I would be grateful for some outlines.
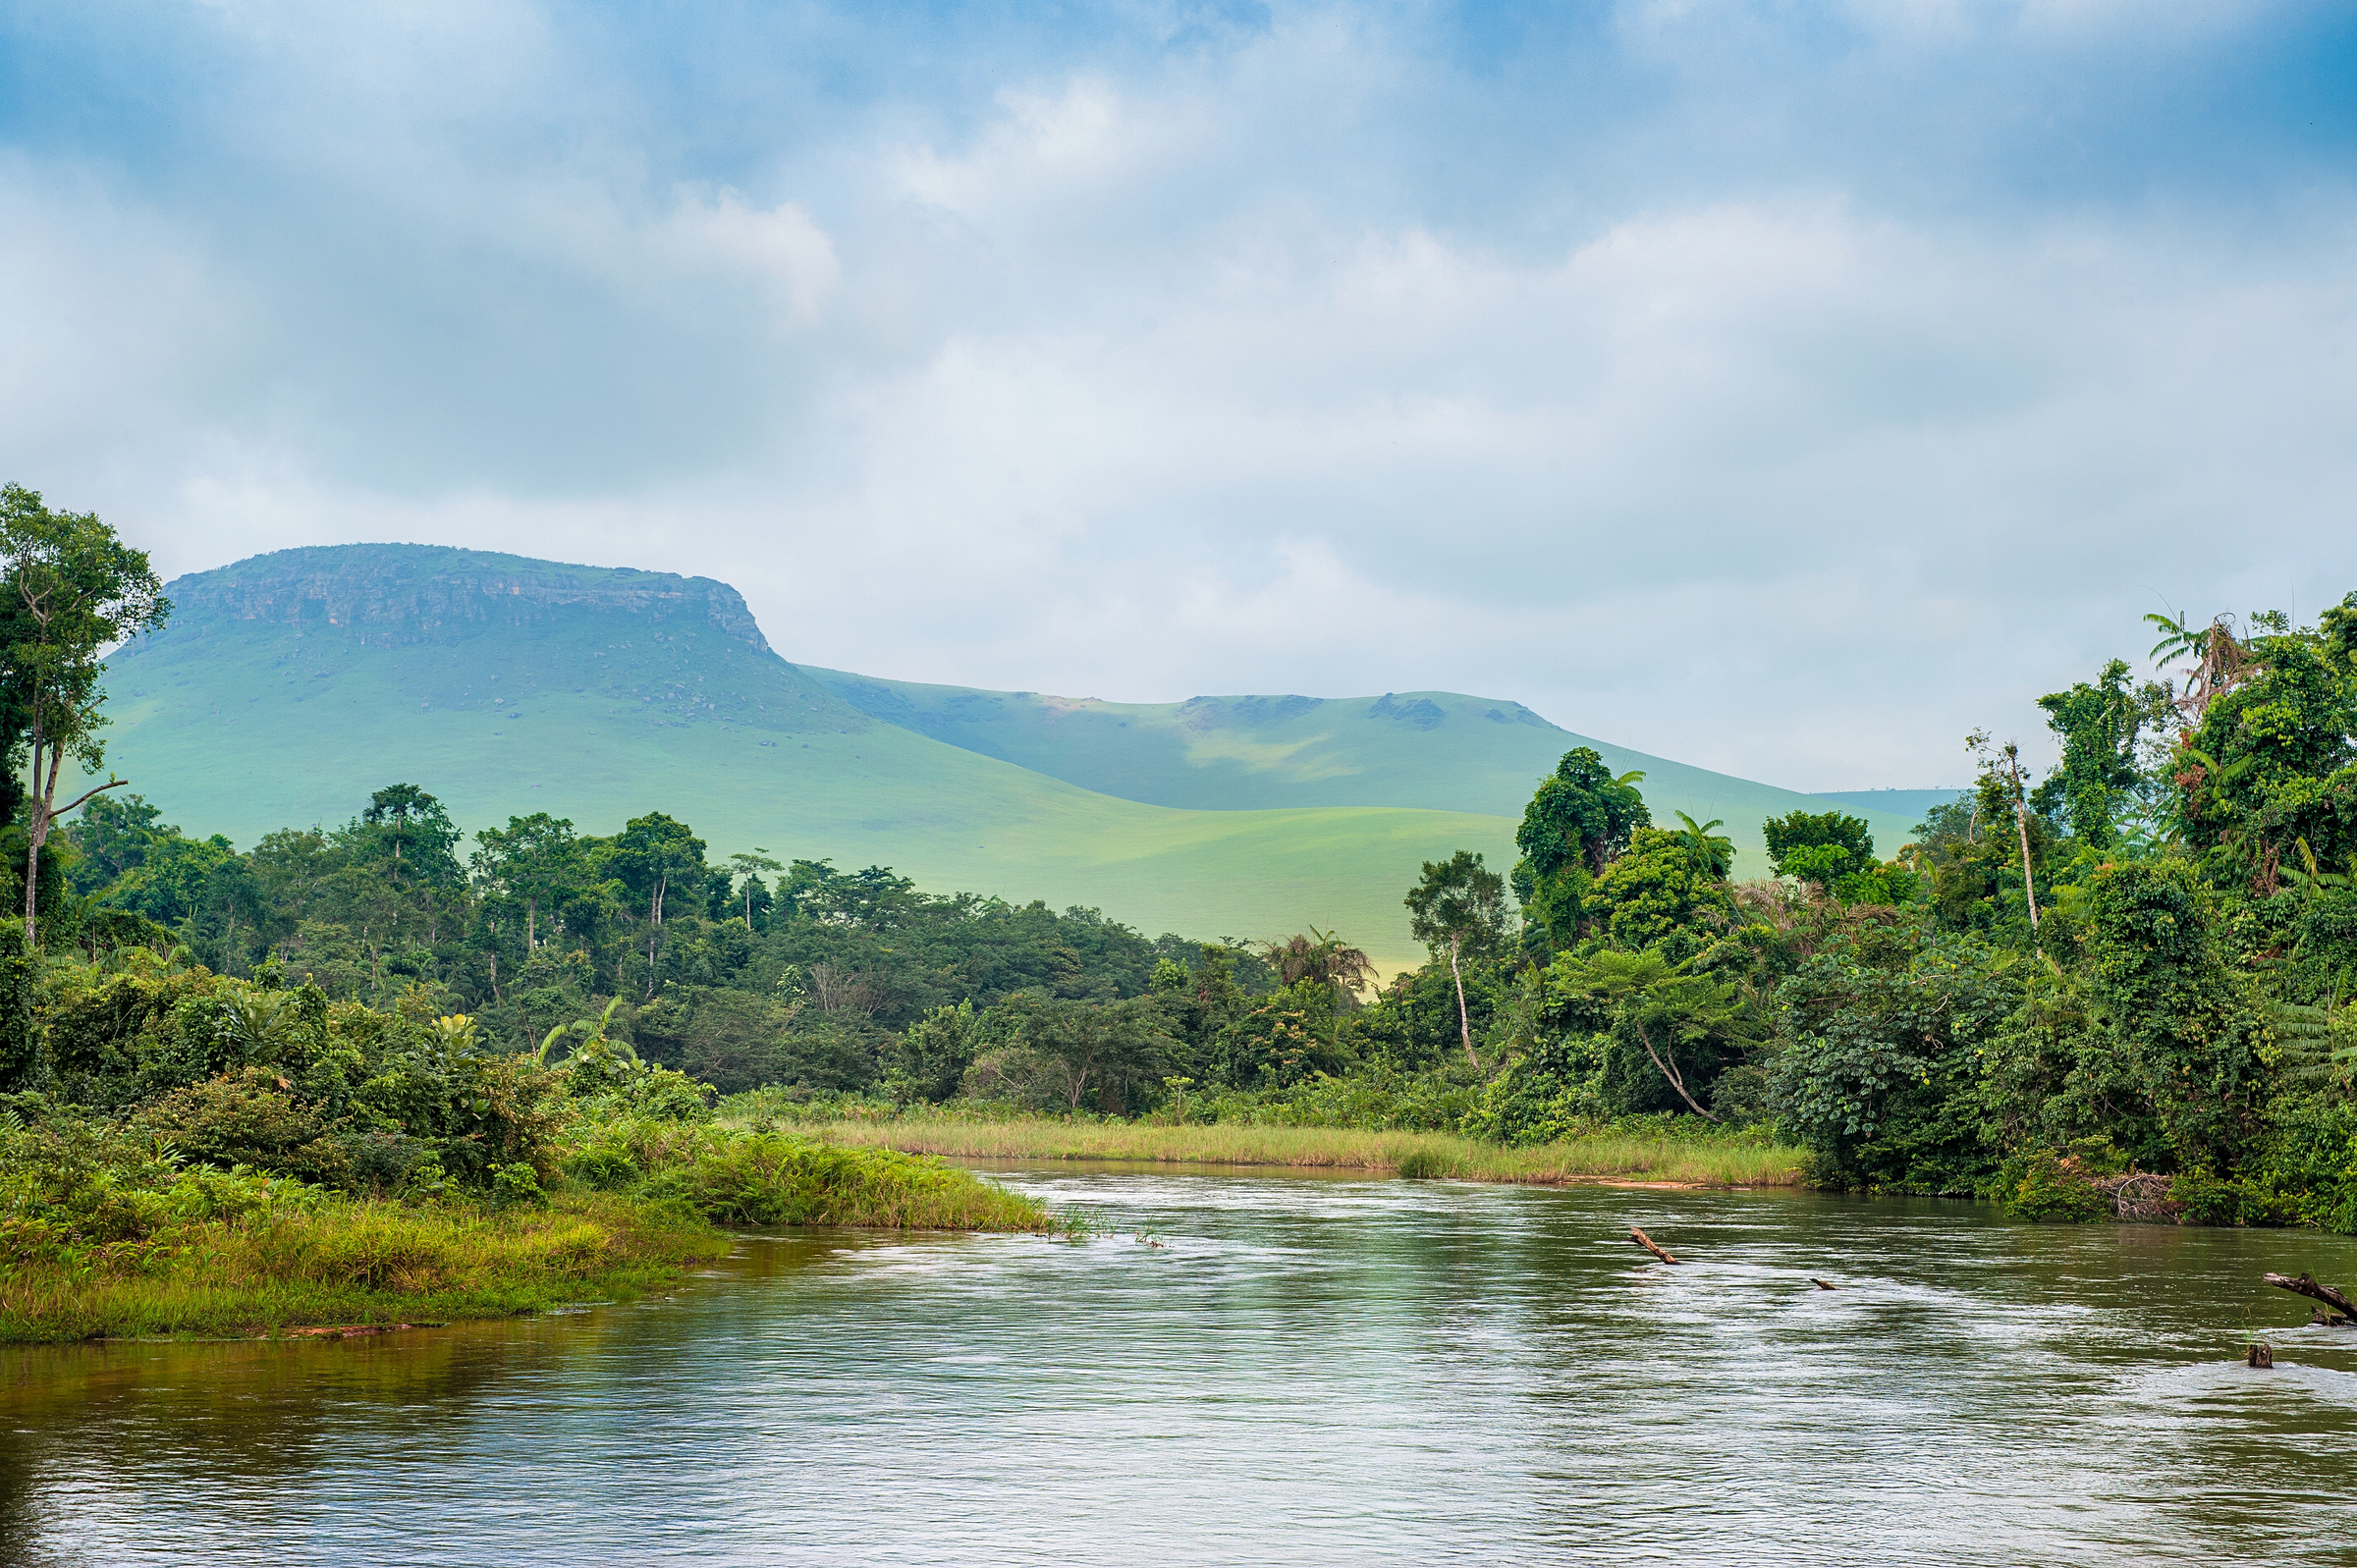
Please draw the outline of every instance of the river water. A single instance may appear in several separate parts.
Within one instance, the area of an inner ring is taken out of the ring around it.
[[[2306,1326],[2308,1304],[2259,1282],[2269,1269],[2357,1284],[2357,1241],[2299,1232],[2006,1225],[1984,1207],[1792,1194],[1534,1188],[1235,1173],[1064,1169],[1005,1171],[1011,1185],[1098,1214],[1093,1240],[810,1232],[745,1239],[732,1258],[664,1297],[529,1320],[324,1343],[118,1344],[0,1352],[0,1561],[45,1564],[1128,1563],[2357,1563],[2357,1331]],[[1626,1240],[1633,1222],[1687,1261],[1664,1268]],[[2274,1372],[2242,1365],[2254,1330],[2275,1346]]]

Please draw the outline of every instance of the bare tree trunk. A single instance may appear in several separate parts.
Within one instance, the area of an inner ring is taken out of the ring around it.
[[[104,790],[129,783],[118,779],[90,788],[60,811],[54,808],[57,780],[62,766],[63,748],[47,745],[43,737],[36,701],[32,722],[31,788],[27,804],[27,847],[24,893],[24,937],[27,951],[37,948],[37,881],[40,856],[54,822]],[[44,778],[42,760],[46,748],[49,763]]]
[[[1631,1020],[1649,1056],[1681,1098],[1696,1113],[1714,1121],[1722,1120],[1712,1112],[1700,1107],[1686,1090],[1672,1061],[1667,1061],[1656,1052],[1641,1022],[1632,1015]]]
[[[1452,933],[1451,944],[1452,970],[1460,1011],[1460,1029],[1463,1046],[1469,1064],[1478,1068],[1479,1062],[1470,1039],[1469,1017],[1458,965],[1458,938]]]
[[[527,894],[527,953],[536,947],[536,900]]]
[[[2033,932],[2039,928],[2039,914],[2036,902],[2029,837],[2027,831],[2027,810],[2017,756],[2009,749],[2007,756],[2016,797],[2016,814],[2022,856],[2028,913]]]

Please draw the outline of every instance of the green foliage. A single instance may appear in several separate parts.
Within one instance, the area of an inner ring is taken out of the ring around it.
[[[1812,1151],[1819,1180],[1837,1185],[1968,1194],[1984,1180],[1993,1162],[1973,1108],[1983,1051],[2015,1001],[2001,955],[1968,939],[1935,937],[1918,921],[1844,930],[1775,988],[1781,1049],[1772,1068],[1773,1103],[1781,1128]]]
[[[2118,824],[2126,803],[2144,784],[2137,758],[2138,741],[2146,726],[2165,723],[2170,709],[2166,689],[2151,682],[2131,691],[2129,665],[2117,659],[2108,662],[2093,684],[2084,681],[2038,699],[2052,730],[2063,740],[2063,756],[2031,800],[2040,813],[2057,821],[2081,845],[2098,850],[2110,849],[2119,838]]]
[[[1709,918],[1725,916],[1728,909],[1725,880],[1712,872],[1713,858],[1697,849],[1685,835],[1647,828],[1636,830],[1628,850],[1596,880],[1583,901],[1583,912],[1592,930],[1615,947],[1630,951],[1659,947],[1672,962],[1684,961],[1710,945]]]
[[[1515,840],[1521,855],[1510,877],[1529,928],[1559,949],[1576,940],[1584,926],[1583,900],[1592,879],[1627,850],[1633,833],[1652,824],[1648,808],[1634,785],[1643,774],[1612,775],[1595,749],[1582,745],[1563,755],[1552,776],[1543,779],[1525,810]]]
[[[1850,875],[1872,871],[1876,864],[1870,827],[1863,819],[1836,811],[1818,813],[1797,811],[1763,823],[1763,836],[1774,874],[1834,888]]]
[[[1642,774],[1614,778],[1595,749],[1581,745],[1562,756],[1552,776],[1541,781],[1516,833],[1516,846],[1534,875],[1545,880],[1573,865],[1595,874],[1626,850],[1634,831],[1652,824],[1646,804],[1634,785]]]
[[[492,1206],[497,1209],[541,1208],[546,1206],[546,1199],[533,1166],[524,1161],[491,1167],[490,1195]]]
[[[2043,1149],[2027,1151],[2006,1162],[1999,1173],[1994,1186],[2008,1217],[2032,1221],[2085,1222],[2110,1217],[2113,1202],[2094,1185],[2080,1161]]]

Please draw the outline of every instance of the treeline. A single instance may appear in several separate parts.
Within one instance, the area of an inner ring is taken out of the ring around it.
[[[2019,1215],[2107,1215],[2357,1228],[2357,594],[2305,627],[2276,613],[2197,626],[2157,617],[2156,678],[2138,681],[2124,660],[2038,702],[2061,754],[2044,780],[2032,779],[2016,746],[1970,735],[1977,786],[1932,813],[1895,856],[1880,860],[1863,821],[1837,812],[1795,814],[1764,825],[1775,880],[1734,884],[1717,824],[1654,825],[1633,788],[1589,752],[1571,753],[1529,805],[1512,878],[1525,921],[1470,920],[1454,939],[1489,953],[1490,1050],[1502,1068],[1485,1089],[1477,1123],[1505,1139],[1539,1137],[1601,1116],[1651,1108],[1727,1122],[1765,1121],[1810,1150],[1818,1179],[1831,1185],[2001,1198]]]
[[[407,783],[382,788],[343,827],[280,830],[242,854],[224,839],[187,836],[138,795],[96,797],[52,847],[63,883],[42,923],[45,941],[74,944],[98,964],[129,944],[270,988],[309,984],[330,999],[388,1006],[414,990],[437,1011],[468,1015],[487,1040],[516,1053],[535,1050],[550,1031],[619,1001],[615,1032],[646,1054],[729,1090],[778,1083],[822,1090],[955,1095],[968,1062],[964,1040],[1005,1032],[991,1010],[1019,996],[1033,1034],[1066,1017],[1124,1017],[1117,1003],[1149,993],[1159,965],[1225,973],[1241,990],[1265,986],[1267,960],[1234,945],[1147,938],[1091,910],[924,892],[884,867],[845,872],[820,859],[783,863],[757,851],[716,865],[688,825],[657,811],[607,837],[577,834],[570,822],[540,813],[481,832],[467,846],[435,796]],[[1103,1067],[1092,1069],[1083,1099],[1093,1109],[1108,1094]],[[1142,1090],[1126,1081],[1112,1092],[1119,1105]]]
[[[2122,659],[2037,702],[2061,757],[2036,779],[2014,745],[1969,736],[1980,777],[1886,857],[1855,816],[1801,812],[1763,824],[1771,876],[1741,882],[1722,823],[1655,823],[1636,784],[1580,747],[1537,784],[1504,873],[1467,851],[1428,865],[1404,904],[1431,961],[1379,987],[1363,951],[1319,930],[1253,944],[1146,937],[1093,911],[924,892],[891,871],[746,852],[717,864],[686,822],[656,811],[604,838],[543,813],[463,839],[439,801],[411,783],[381,788],[342,827],[279,831],[248,850],[178,831],[137,795],[100,792],[40,850],[55,774],[16,795],[14,840],[30,938],[0,939],[0,1088],[124,1110],[197,1085],[192,1053],[214,1025],[180,1016],[176,976],[222,977],[205,995],[349,1007],[464,1032],[471,1055],[562,1057],[595,1019],[594,1039],[728,1091],[776,1087],[766,1102],[912,1106],[959,1100],[1070,1115],[1220,1117],[1449,1129],[1523,1144],[1644,1116],[1666,1129],[1744,1128],[1803,1144],[1826,1185],[2000,1198],[2020,1215],[2133,1213],[2223,1222],[2357,1222],[2357,594],[2303,627],[2278,613],[2198,626],[2162,619],[2149,680]],[[14,754],[68,745],[95,763],[93,676],[52,702],[21,676]],[[27,672],[96,669],[98,617],[72,660],[12,660]],[[150,622],[169,608],[133,580],[129,600]]]

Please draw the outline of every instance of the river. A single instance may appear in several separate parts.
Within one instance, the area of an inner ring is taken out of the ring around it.
[[[661,1297],[526,1320],[322,1343],[116,1344],[0,1351],[0,1560],[36,1564],[1139,1563],[2357,1563],[2357,1331],[2306,1326],[2308,1304],[2259,1282],[2269,1269],[2357,1284],[2357,1240],[2297,1232],[2004,1224],[1986,1207],[1786,1193],[1529,1188],[1252,1173],[1117,1171],[1011,1169],[1002,1180],[1100,1217],[1092,1240],[811,1232],[745,1238],[732,1258]],[[1626,1240],[1634,1222],[1686,1261],[1665,1268]],[[2272,1373],[2242,1365],[2253,1330],[2275,1346]]]

